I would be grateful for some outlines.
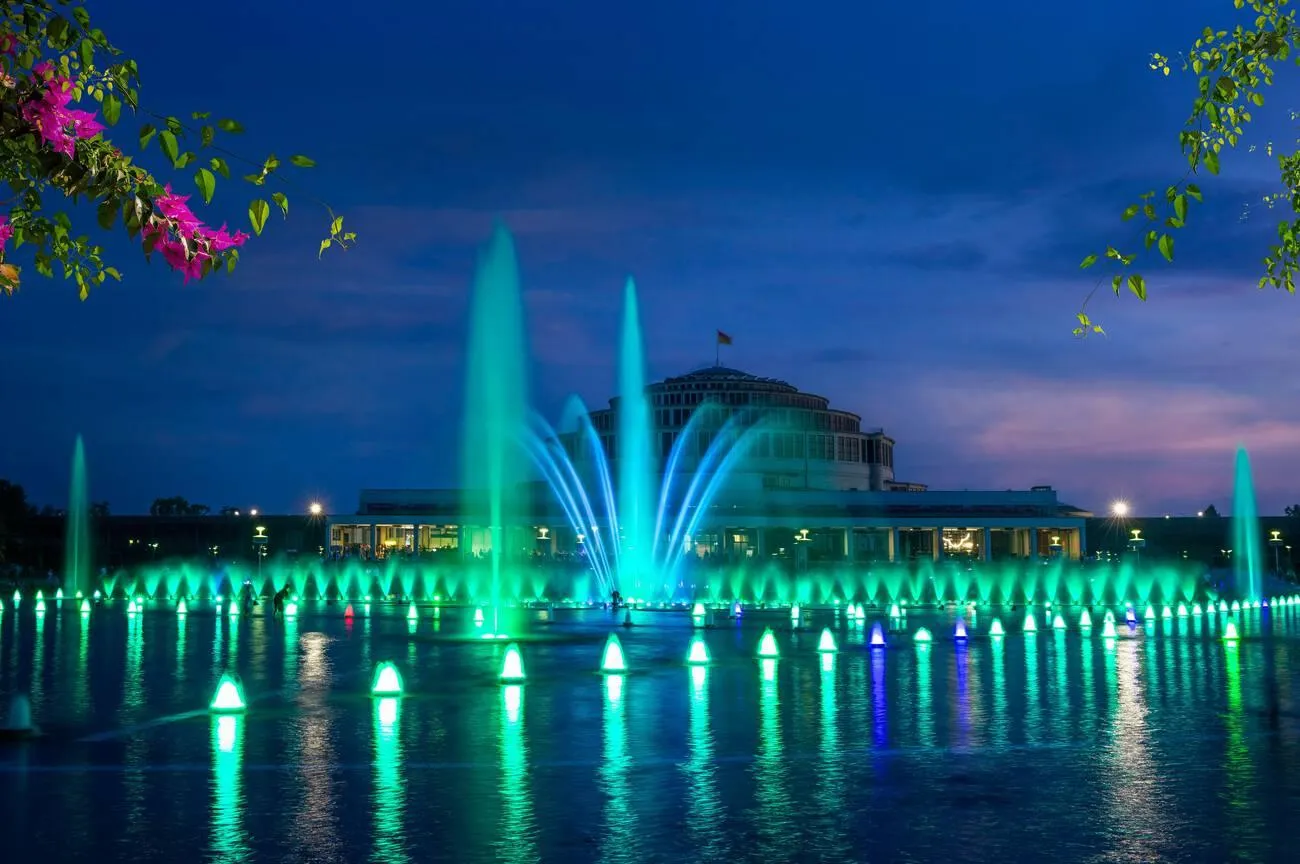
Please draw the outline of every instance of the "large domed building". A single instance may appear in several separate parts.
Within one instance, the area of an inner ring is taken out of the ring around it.
[[[1060,503],[1052,486],[1003,491],[939,491],[895,478],[895,442],[882,428],[864,428],[859,414],[831,406],[827,397],[801,391],[788,382],[717,365],[653,383],[646,388],[650,453],[659,472],[672,472],[675,490],[692,486],[678,480],[713,470],[705,455],[722,437],[721,449],[741,448],[712,495],[692,503],[704,509],[689,540],[695,555],[731,560],[789,558],[796,562],[866,562],[957,557],[983,560],[1048,557],[1079,558],[1085,548],[1085,511]],[[336,555],[448,554],[479,555],[491,550],[493,540],[482,516],[467,511],[461,490],[363,490],[357,515],[329,517],[331,552]],[[575,526],[547,488],[538,484],[523,497],[531,503],[505,533],[506,555],[572,553],[592,526]],[[613,478],[618,476],[621,399],[617,397],[587,415]],[[581,431],[567,430],[557,436],[578,474],[592,477],[593,453]]]
[[[860,415],[831,407],[826,397],[802,392],[783,380],[761,377],[723,366],[713,366],[651,384],[646,390],[651,420],[651,444],[661,469],[671,465],[675,470],[690,474],[726,423],[751,429],[744,442],[746,456],[730,471],[728,488],[857,491],[886,491],[900,486],[920,492],[925,487],[894,483],[894,441],[879,428],[863,430]],[[611,399],[608,408],[592,411],[590,417],[611,464],[618,462],[619,398]],[[574,458],[583,458],[579,435],[569,435],[564,445]],[[669,455],[681,444],[681,458],[673,463]]]

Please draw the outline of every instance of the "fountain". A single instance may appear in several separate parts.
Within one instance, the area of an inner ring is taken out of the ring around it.
[[[644,355],[635,283],[629,278],[625,286],[623,323],[619,368],[618,449],[616,454],[618,506],[619,580],[615,589],[631,588],[635,596],[642,596],[650,587],[669,596],[674,593],[671,585],[652,585],[653,565],[654,524],[652,514],[652,484],[655,470],[651,446],[651,414],[645,391]]]
[[[625,655],[620,641],[616,633],[610,633],[606,641],[602,654],[600,669],[603,674],[625,674],[628,670]]]
[[[1232,523],[1233,543],[1232,561],[1234,580],[1237,592],[1250,601],[1262,596],[1262,565],[1260,531],[1250,462],[1249,457],[1244,447],[1239,447],[1236,453],[1234,474],[1233,517]]]
[[[513,544],[505,531],[527,512],[524,485],[528,478],[526,463],[517,444],[525,428],[527,412],[526,338],[521,295],[513,241],[504,227],[498,226],[480,257],[472,291],[461,465],[463,473],[462,492],[464,513],[481,513],[487,529],[486,544],[469,535],[463,539],[472,552],[482,548],[488,556],[490,597],[493,609],[493,633],[498,632],[498,610],[502,596],[502,566]]]
[[[81,591],[89,585],[92,565],[89,523],[89,504],[87,498],[87,477],[83,439],[79,434],[75,440],[71,464],[69,496],[66,518],[64,573],[64,584],[70,593]]]
[[[242,683],[236,674],[227,671],[222,674],[209,707],[211,712],[220,714],[242,712],[246,709],[247,704]]]
[[[381,661],[376,667],[371,688],[371,695],[375,697],[396,697],[404,694],[404,684],[399,671],[394,663],[390,661]]]
[[[521,650],[517,643],[510,643],[505,650],[499,677],[499,681],[504,684],[519,684],[525,681],[525,673]]]
[[[817,649],[819,653],[833,653],[837,652],[838,648],[833,634],[829,628],[824,628],[820,636]]]
[[[706,643],[702,637],[698,635],[692,639],[688,652],[687,661],[687,665],[700,666],[709,664],[710,658]]]

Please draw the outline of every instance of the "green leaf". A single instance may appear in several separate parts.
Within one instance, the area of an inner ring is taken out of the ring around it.
[[[212,172],[205,168],[200,168],[195,174],[195,182],[203,198],[205,204],[211,203],[215,190],[216,183],[215,178]]]
[[[120,118],[121,108],[120,100],[113,93],[107,93],[104,98],[101,106],[104,119],[107,124],[111,126],[116,125]]]
[[[1218,175],[1220,167],[1219,158],[1218,154],[1211,150],[1207,150],[1204,154],[1202,161],[1208,171],[1214,175]]]
[[[117,216],[118,209],[114,201],[110,199],[102,202],[99,206],[97,212],[97,217],[98,223],[103,230],[108,230],[112,228]]]
[[[1098,259],[1097,254],[1091,254],[1084,258],[1080,265],[1080,269],[1086,269],[1094,265]]]
[[[300,168],[310,168],[316,165],[315,161],[308,157],[303,155],[292,155],[290,159],[291,164]]]
[[[332,244],[331,239],[327,238],[321,241],[318,253],[318,258],[323,257],[323,252],[329,248]]]
[[[289,203],[286,195],[281,192],[274,192],[271,197],[274,202],[282,211],[283,215],[287,218],[289,211]]]
[[[1160,252],[1166,260],[1172,262],[1174,255],[1174,238],[1168,234],[1164,234],[1160,236],[1157,244]]]
[[[120,272],[115,267],[106,267],[103,272],[109,277],[120,282],[122,277]]]
[[[160,146],[168,159],[175,163],[179,156],[179,149],[176,135],[169,130],[163,130],[159,135]]]
[[[139,134],[139,142],[141,149],[146,148],[151,139],[155,136],[156,132],[155,128],[150,124],[144,124],[141,128]]]
[[[210,165],[211,169],[226,179],[230,179],[229,167],[224,159],[219,157],[214,157],[210,159]]]
[[[1250,94],[1250,101],[1257,106],[1263,106],[1265,101],[1263,94],[1258,92],[1254,92]]]
[[[331,224],[330,232],[331,236],[338,236],[342,230],[343,222],[343,217],[339,216],[334,218]]]
[[[260,236],[262,232],[269,214],[269,205],[265,200],[257,199],[250,203],[248,211],[251,225],[255,234]]]
[[[1134,203],[1125,209],[1122,215],[1122,219],[1126,221],[1131,219],[1139,213],[1140,206]]]
[[[200,128],[201,147],[206,147],[211,145],[215,136],[215,129],[210,125],[205,125]]]
[[[1189,183],[1186,188],[1186,195],[1194,200],[1201,203],[1203,200],[1202,194],[1198,186]]]
[[[1131,274],[1128,278],[1128,283],[1129,289],[1139,300],[1146,301],[1146,289],[1143,277],[1138,274]]]
[[[83,69],[89,69],[93,64],[95,47],[92,41],[88,39],[83,39],[79,46],[79,56]]]
[[[223,131],[233,134],[238,134],[244,131],[243,126],[233,119],[224,118],[217,121],[218,127]]]

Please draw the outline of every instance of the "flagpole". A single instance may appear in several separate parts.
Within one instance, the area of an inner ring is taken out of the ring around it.
[[[720,353],[721,339],[715,335],[715,368],[720,367]]]

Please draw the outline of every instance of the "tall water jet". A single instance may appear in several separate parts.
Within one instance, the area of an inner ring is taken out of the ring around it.
[[[69,495],[66,519],[64,574],[64,584],[70,594],[87,589],[89,584],[91,571],[91,549],[89,525],[89,504],[87,498],[87,477],[83,439],[79,434],[75,441],[71,464]]]
[[[512,238],[504,226],[497,226],[479,259],[472,291],[461,465],[464,512],[482,514],[488,534],[491,598],[494,612],[493,631],[497,630],[496,616],[501,597],[501,567],[510,547],[504,526],[515,524],[524,513],[522,496],[526,493],[527,463],[519,442],[527,424],[526,336],[516,257]]]
[[[625,286],[619,369],[619,387],[617,452],[613,455],[617,466],[618,526],[620,548],[617,590],[623,593],[632,591],[634,596],[643,596],[651,584],[655,523],[653,505],[655,472],[650,444],[651,418],[645,387],[644,353],[635,283],[630,277]],[[653,589],[663,589],[666,596],[671,596],[674,586],[654,584]]]
[[[1262,596],[1261,583],[1261,547],[1259,523],[1251,467],[1249,457],[1244,447],[1239,447],[1236,454],[1234,473],[1233,519],[1233,549],[1232,560],[1235,584],[1238,592],[1248,599],[1253,600]]]

